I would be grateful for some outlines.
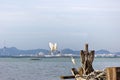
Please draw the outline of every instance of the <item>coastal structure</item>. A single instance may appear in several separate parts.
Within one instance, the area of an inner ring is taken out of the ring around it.
[[[107,68],[104,70],[103,71],[95,70],[94,69],[92,65],[92,64],[94,60],[95,51],[93,50],[92,49],[89,53],[88,46],[88,44],[85,44],[85,50],[81,50],[80,53],[80,57],[82,66],[79,68],[78,69],[74,68],[71,69],[72,75],[73,76],[61,76],[61,79],[73,79],[74,78],[76,80],[120,80],[120,67],[111,67]]]

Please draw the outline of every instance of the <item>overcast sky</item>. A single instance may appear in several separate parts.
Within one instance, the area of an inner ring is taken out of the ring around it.
[[[89,43],[91,49],[99,50],[100,49],[107,49],[107,50],[115,52],[120,51],[120,0],[0,0],[0,47],[2,48],[4,45],[10,47],[14,46],[20,49],[34,49],[38,48],[49,49],[48,44],[50,42],[56,42],[58,45],[58,49],[60,50],[66,48],[70,48],[74,50],[82,50],[85,43]]]

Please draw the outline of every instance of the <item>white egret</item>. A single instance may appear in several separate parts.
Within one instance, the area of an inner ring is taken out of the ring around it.
[[[74,65],[76,65],[75,59],[71,56],[71,60]]]
[[[49,41],[49,46],[51,51],[51,55],[53,55],[53,51],[56,51],[57,49],[57,43],[54,43],[54,44],[50,42]]]

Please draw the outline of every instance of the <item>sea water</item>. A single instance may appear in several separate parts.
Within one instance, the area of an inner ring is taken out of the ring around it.
[[[71,61],[71,57],[64,58],[60,57],[62,58],[40,58],[37,60],[33,59],[33,60],[30,58],[0,58],[0,80],[61,80],[60,77],[61,76],[65,76],[72,75],[70,70],[74,67],[77,68],[81,66],[80,60],[79,58],[75,58],[76,64],[75,66]],[[113,67],[120,66],[120,58],[95,58],[93,64],[94,69],[97,70],[103,70],[107,67]]]

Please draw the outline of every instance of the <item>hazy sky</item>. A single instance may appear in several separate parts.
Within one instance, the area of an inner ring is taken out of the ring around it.
[[[112,51],[116,51],[114,52],[120,51],[120,0],[0,0],[0,47],[6,46],[10,47],[14,46],[20,49],[34,49],[38,48],[49,49],[48,44],[50,42],[56,42],[58,45],[58,49],[70,48],[74,50],[82,50],[85,43],[89,43],[91,49],[99,50],[100,49],[106,49]]]

